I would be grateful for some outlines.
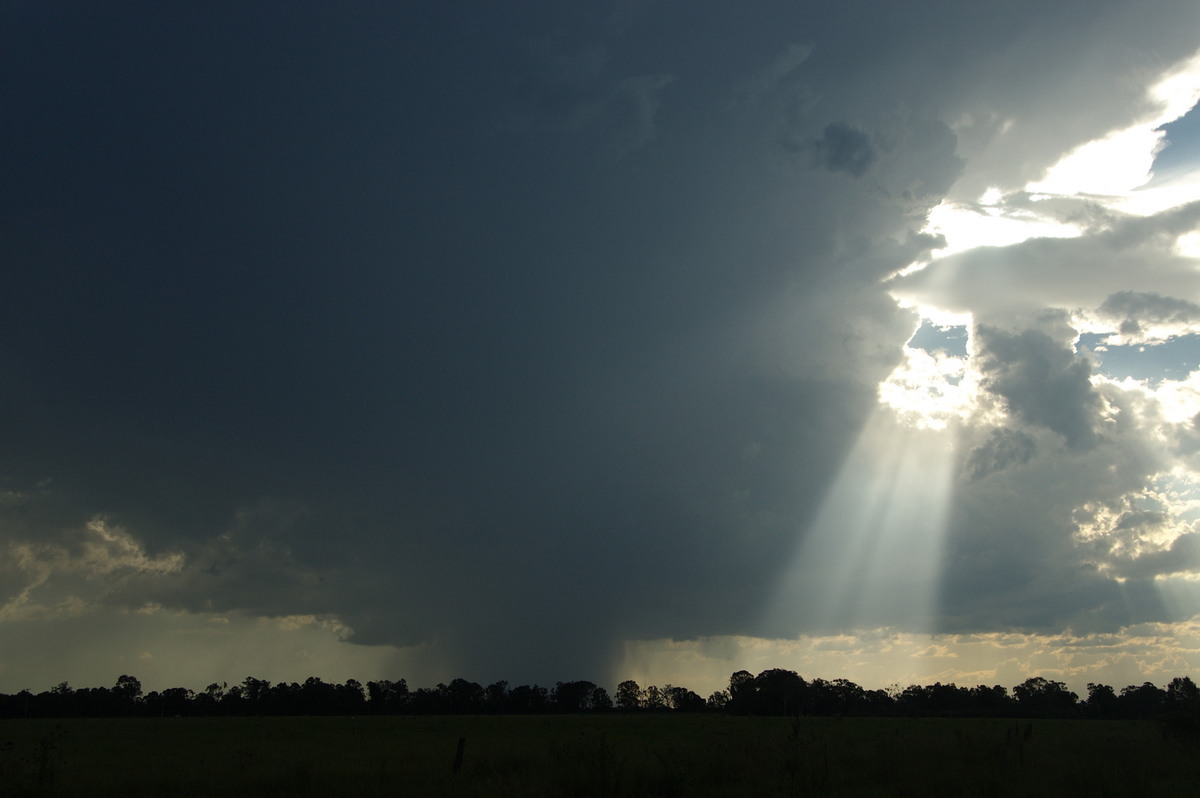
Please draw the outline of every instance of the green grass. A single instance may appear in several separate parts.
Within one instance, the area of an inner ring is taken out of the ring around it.
[[[600,716],[99,719],[0,721],[0,796],[375,796],[773,796],[777,795],[1014,796],[1152,796],[1200,794],[1200,740],[1165,735],[1155,722],[1123,722],[901,719],[802,719],[711,716],[627,716],[617,713]],[[461,769],[453,770],[459,738],[467,739]]]

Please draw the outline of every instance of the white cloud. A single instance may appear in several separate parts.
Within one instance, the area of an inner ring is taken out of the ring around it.
[[[1026,186],[1026,190],[1039,193],[1072,195],[1076,194],[1109,195],[1126,194],[1146,184],[1151,179],[1151,169],[1155,156],[1162,145],[1163,134],[1155,129],[1156,125],[1148,123],[1109,134],[1103,138],[1082,145],[1052,167],[1045,177]]]
[[[903,361],[879,387],[880,401],[902,415],[910,418],[919,426],[943,430],[952,419],[964,419],[975,410],[975,399],[977,394],[976,373],[968,367],[968,359],[939,352],[932,353],[906,347]]]
[[[940,258],[980,247],[1002,247],[1016,244],[1031,238],[1070,238],[1080,234],[1080,228],[1076,225],[1061,222],[1020,207],[1007,210],[995,197],[975,203],[967,203],[944,200],[930,212],[925,232],[943,236],[947,245],[934,251],[934,257]]]

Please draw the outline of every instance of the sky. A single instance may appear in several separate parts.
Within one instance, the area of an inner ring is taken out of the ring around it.
[[[1013,686],[1029,676],[1121,686],[1200,673],[1200,109],[1200,6],[1193,1],[927,2],[421,2],[97,3],[6,2],[0,10],[0,261],[0,691],[110,685],[127,672],[152,689],[255,678],[543,683],[583,679],[683,685],[707,695],[737,671],[779,667],[874,687],[940,682]]]

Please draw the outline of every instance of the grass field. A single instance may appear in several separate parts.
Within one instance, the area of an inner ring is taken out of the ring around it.
[[[0,721],[0,796],[33,796],[684,796],[867,795],[928,796],[1155,796],[1200,794],[1200,740],[1164,735],[1156,722],[1135,722],[896,719],[803,719],[712,716],[631,715],[614,714],[585,716],[81,719]],[[465,739],[459,768],[454,770],[460,739]]]

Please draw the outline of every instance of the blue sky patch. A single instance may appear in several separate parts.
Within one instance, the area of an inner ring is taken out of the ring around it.
[[[1107,346],[1101,343],[1107,335],[1088,333],[1081,336],[1078,346],[1080,351],[1086,350],[1092,352],[1098,363],[1098,370],[1107,376],[1117,379],[1131,378],[1156,382],[1166,379],[1179,380],[1186,378],[1190,372],[1200,367],[1200,335],[1179,336],[1159,344],[1139,344],[1119,346]]]
[[[967,357],[968,328],[964,325],[940,326],[926,320],[908,342],[909,347],[915,349],[921,349],[932,354],[939,351],[951,356],[960,357]]]

